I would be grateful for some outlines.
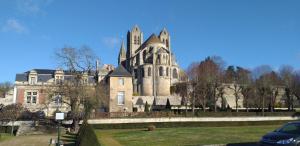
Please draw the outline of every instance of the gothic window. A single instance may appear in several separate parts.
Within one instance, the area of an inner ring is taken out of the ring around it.
[[[153,53],[153,47],[150,47],[149,52],[149,53]]]
[[[151,67],[148,67],[148,76],[151,76]]]
[[[169,42],[167,38],[166,41],[166,47],[169,47]]]
[[[163,43],[165,43],[165,39],[163,39]]]
[[[176,69],[174,67],[173,72],[173,78],[178,78],[178,74]]]
[[[146,50],[144,50],[143,53],[143,60],[145,63],[146,59]]]
[[[145,77],[145,73],[144,68],[141,68],[141,71],[142,77]]]
[[[138,35],[137,44],[140,44],[140,37]]]
[[[134,44],[137,44],[137,36],[134,36]]]
[[[134,77],[137,79],[138,78],[138,74],[137,69],[134,69]]]
[[[157,63],[160,64],[161,62],[161,57],[160,53],[157,57]]]
[[[136,65],[139,65],[140,64],[140,60],[139,56],[141,55],[137,54],[136,57]]]
[[[169,68],[167,66],[166,71],[166,76],[169,76]]]
[[[163,67],[159,67],[159,76],[163,76]]]

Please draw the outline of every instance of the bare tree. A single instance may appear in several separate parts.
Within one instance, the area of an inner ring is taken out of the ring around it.
[[[13,88],[13,84],[9,82],[3,82],[5,83],[0,83],[0,97],[3,97],[4,98],[8,91],[12,89]]]
[[[181,98],[182,96],[182,104],[185,105],[186,109],[185,111],[187,114],[188,105],[189,101],[188,94],[188,83],[186,82],[180,82],[182,83],[177,83],[173,86],[171,88],[171,93],[173,93],[178,94]]]
[[[294,82],[293,78],[294,80],[294,74],[293,76],[294,71],[293,67],[292,67],[288,65],[283,65],[285,66],[281,66],[279,70],[280,76],[283,81],[285,90],[286,101],[286,105],[287,105],[289,111],[292,110],[293,110],[294,106],[294,97],[293,92],[294,94],[293,87]]]
[[[13,135],[14,129],[15,120],[16,122],[20,117],[21,115],[24,110],[23,106],[20,104],[9,104],[11,105],[4,106],[1,111],[0,115],[2,119],[4,119],[8,120],[12,123],[11,134],[12,135]]]
[[[89,115],[93,108],[95,103],[97,104],[99,103],[97,97],[99,98],[97,94],[100,86],[97,86],[97,84],[90,84],[88,80],[89,76],[92,75],[94,76],[93,71],[97,70],[93,64],[96,62],[96,57],[91,49],[85,46],[79,49],[69,47],[61,48],[55,52],[56,59],[57,59],[60,66],[64,68],[66,73],[69,74],[69,78],[64,78],[64,80],[56,83],[56,84],[52,89],[52,94],[49,94],[51,99],[54,96],[58,96],[62,98],[62,102],[63,102],[71,107],[70,115],[73,122],[72,125],[72,131],[77,132],[79,128],[79,122],[82,118],[86,119]]]
[[[244,95],[247,97],[245,98],[249,97],[247,95],[249,88],[249,86],[251,82],[250,71],[247,70],[241,67],[239,67],[229,66],[226,71],[225,75],[226,79],[225,81],[229,84],[228,88],[232,90],[235,97],[235,102],[236,112],[238,112],[238,103],[241,97],[239,96]],[[246,98],[246,101],[248,100]]]
[[[198,70],[199,63],[198,62],[195,62],[191,63],[188,67],[187,71],[188,81],[187,86],[188,84],[188,96],[192,97],[191,101],[192,109],[193,114],[194,114],[195,108],[195,103],[196,105],[195,100],[196,94],[195,90],[196,91],[195,87],[196,89],[196,84],[198,80],[197,70]]]
[[[192,74],[192,84],[194,88],[194,92],[195,102],[201,105],[204,111],[206,110],[206,105],[212,106],[213,104],[215,112],[217,109],[217,105],[216,103],[218,99],[217,93],[217,89],[221,84],[221,75],[222,73],[220,68],[218,64],[217,64],[209,57],[208,57],[198,65],[194,65],[189,74]]]

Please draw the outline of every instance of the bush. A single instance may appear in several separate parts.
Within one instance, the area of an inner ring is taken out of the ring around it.
[[[10,134],[11,132],[12,127],[10,126],[0,126],[0,133],[6,133]],[[18,126],[14,126],[14,130],[13,132],[15,135],[18,129]]]
[[[76,146],[100,146],[100,144],[98,140],[96,135],[92,126],[86,123],[84,123],[80,128],[78,133],[76,142]]]
[[[148,127],[148,131],[154,131],[156,129],[155,125],[149,125]]]
[[[94,124],[92,125],[94,129],[137,129],[148,128],[149,125],[153,125],[157,128],[167,128],[186,127],[218,127],[237,126],[247,126],[266,125],[281,125],[290,121],[237,121],[235,122],[167,122],[147,123],[132,123],[112,124]]]

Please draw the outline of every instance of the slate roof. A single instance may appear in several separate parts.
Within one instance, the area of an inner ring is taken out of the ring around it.
[[[52,74],[51,74],[38,74],[38,82],[46,82],[54,77],[53,76]]]
[[[132,75],[122,66],[124,65],[119,65],[114,71],[109,74],[110,77],[132,77]]]
[[[27,81],[28,79],[27,78],[27,74],[25,73],[21,74],[16,74],[15,82],[16,81]]]
[[[54,74],[55,72],[55,70],[47,69],[32,69],[38,73],[36,74]],[[28,72],[30,72],[29,70]]]
[[[32,69],[37,72],[37,76],[38,82],[46,82],[51,79],[55,77],[54,76],[56,70],[48,69]],[[15,81],[19,81],[21,82],[28,81],[28,76],[30,72],[31,71],[28,71],[23,73],[17,74],[16,73]],[[72,74],[70,71],[64,71],[64,79],[67,80],[71,80],[73,79]],[[92,71],[89,75],[88,83],[95,83],[95,80],[93,75],[91,75],[95,73],[95,71]]]
[[[134,52],[136,53],[143,49],[144,48],[149,44],[156,43],[162,43],[158,37],[154,34],[152,34],[139,48]]]

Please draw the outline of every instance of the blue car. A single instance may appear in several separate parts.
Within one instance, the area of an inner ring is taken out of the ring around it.
[[[290,122],[284,125],[280,128],[272,132],[267,134],[262,137],[259,143],[260,146],[300,146],[300,122]]]

